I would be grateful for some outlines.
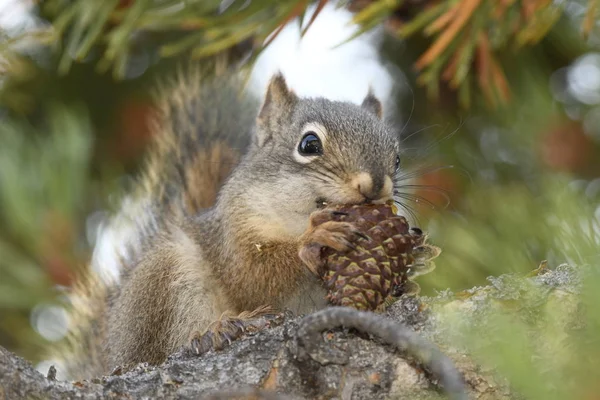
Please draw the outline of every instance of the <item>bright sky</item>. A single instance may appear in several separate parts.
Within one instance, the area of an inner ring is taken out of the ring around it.
[[[351,13],[343,9],[337,9],[332,5],[328,5],[322,11],[301,42],[299,29],[296,23],[289,24],[269,47],[258,61],[253,81],[255,88],[261,91],[265,88],[269,78],[277,69],[281,70],[292,88],[300,95],[313,96],[322,96],[337,100],[343,100],[360,103],[367,93],[369,86],[373,87],[375,94],[385,100],[391,95],[393,79],[390,73],[379,58],[378,51],[379,44],[383,32],[370,32],[338,48],[333,48],[347,39],[357,30],[356,26],[351,25]],[[306,21],[310,19],[310,13],[307,13]]]
[[[33,0],[0,0],[0,28],[10,31],[19,27],[31,27],[35,24],[35,20],[30,16],[29,11],[33,6]]]

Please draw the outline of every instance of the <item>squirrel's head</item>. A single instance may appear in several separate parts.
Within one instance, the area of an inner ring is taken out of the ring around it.
[[[247,194],[256,207],[256,211],[268,216],[276,224],[280,223],[286,226],[287,233],[294,235],[303,233],[310,213],[328,204],[356,204],[372,202],[385,202],[393,197],[393,178],[399,167],[399,136],[382,120],[382,104],[370,91],[360,105],[317,98],[301,98],[289,89],[282,75],[277,73],[270,81],[257,121],[253,145],[246,161],[252,176],[252,183]]]

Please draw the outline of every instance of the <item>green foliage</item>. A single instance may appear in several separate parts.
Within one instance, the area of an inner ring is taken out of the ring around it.
[[[301,24],[313,2],[306,0],[253,1],[237,0],[228,1],[210,0],[183,2],[179,0],[41,0],[39,4],[40,14],[52,22],[53,28],[34,33],[41,43],[50,43],[60,56],[58,70],[65,75],[74,62],[83,62],[91,57],[95,59],[99,71],[113,70],[115,78],[124,78],[130,57],[137,47],[150,45],[148,38],[161,38],[156,53],[156,57],[171,57],[187,53],[196,59],[227,52],[235,54],[234,59],[251,52],[250,62],[254,61],[265,47],[276,37],[285,24],[296,19]],[[542,0],[497,1],[493,0],[451,0],[439,1],[381,0],[349,0],[338,3],[358,10],[353,21],[361,27],[349,40],[383,23],[387,24],[389,33],[415,44],[424,37],[427,45],[421,47],[413,66],[420,71],[419,84],[424,85],[432,98],[439,98],[441,83],[457,91],[463,106],[471,105],[474,87],[492,105],[507,104],[511,95],[511,83],[499,58],[500,54],[509,52],[515,56],[525,47],[534,45],[547,37],[553,38],[553,28],[564,15],[564,3]],[[598,0],[588,0],[588,13],[579,23],[584,33],[588,35],[595,30]],[[303,32],[305,32],[329,0],[319,0]]]
[[[69,282],[69,274],[90,255],[79,249],[86,248],[85,238],[74,229],[84,222],[87,211],[84,201],[91,191],[89,174],[91,141],[91,129],[83,109],[54,105],[48,113],[48,118],[43,135],[24,121],[4,119],[0,127],[0,219],[0,273],[1,278],[0,301],[1,314],[11,322],[0,323],[0,340],[21,340],[24,331],[29,340],[37,341],[31,336],[27,312],[40,303],[55,300],[52,285],[57,282],[65,284]]]
[[[98,63],[99,70],[104,71],[112,67],[116,77],[123,77],[128,59],[131,44],[135,41],[135,33],[175,33],[170,40],[160,46],[159,51],[160,56],[169,57],[189,51],[193,57],[200,58],[214,55],[230,49],[243,41],[250,40],[255,43],[262,43],[283,23],[298,15],[305,10],[309,2],[305,0],[277,1],[275,5],[270,1],[253,1],[248,4],[243,1],[232,1],[225,10],[221,9],[223,2],[214,0],[188,2],[139,0],[140,1],[96,0],[76,1],[54,0],[40,1],[40,8],[53,20],[55,38],[65,40],[55,42],[63,47],[59,68],[61,72],[66,73],[74,60],[81,61],[87,57],[95,45],[100,44],[102,48],[102,56]]]
[[[523,275],[505,275],[502,280],[491,279],[494,289],[469,291],[470,296],[488,297],[488,301],[473,301],[470,309],[448,306],[444,321],[447,325],[447,342],[466,349],[484,369],[489,368],[502,380],[507,380],[511,388],[526,399],[547,399],[562,400],[577,398],[588,398],[598,391],[597,371],[600,348],[597,334],[600,317],[597,304],[600,299],[600,279],[598,264],[592,266],[575,268],[561,266],[556,270],[554,278],[545,278],[543,274],[526,281]],[[539,285],[536,280],[553,279],[550,284]]]
[[[444,249],[438,264],[442,266],[433,274],[421,278],[427,288],[430,284],[441,291],[450,285],[457,288],[480,284],[487,276],[495,275],[499,272],[526,272],[543,259],[549,259],[553,266],[566,261],[575,265],[598,264],[600,243],[600,219],[592,201],[570,186],[568,180],[559,176],[549,176],[543,179],[537,192],[517,183],[493,186],[476,185],[467,193],[463,207],[469,210],[468,219],[462,214],[447,213],[431,222],[430,231],[436,243]]]
[[[42,254],[48,235],[62,219],[73,220],[81,217],[82,209],[81,204],[86,192],[89,178],[88,174],[91,133],[84,114],[80,110],[61,107],[51,111],[47,135],[28,134],[29,127],[24,123],[15,121],[4,121],[0,129],[0,140],[3,144],[0,149],[0,216],[3,228],[0,245],[5,255],[0,262],[3,276],[14,279],[10,288],[12,294],[2,291],[3,305],[12,300],[14,307],[30,306],[34,300],[13,295],[37,282],[44,282],[40,275],[27,268],[13,268],[14,264],[29,266],[41,260],[32,260],[25,254]],[[17,251],[10,243],[15,241],[21,244],[21,251]]]

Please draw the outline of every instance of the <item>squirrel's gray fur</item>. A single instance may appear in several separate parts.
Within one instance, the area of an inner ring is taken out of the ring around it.
[[[65,364],[70,377],[75,378],[104,374],[116,366],[140,362],[159,363],[175,350],[211,330],[216,341],[228,318],[251,318],[268,309],[281,310],[288,307],[299,314],[325,307],[325,292],[314,272],[318,265],[321,246],[330,246],[340,251],[347,250],[356,231],[350,223],[330,222],[314,227],[311,218],[323,203],[357,203],[389,200],[393,195],[393,180],[399,148],[398,135],[383,122],[381,104],[371,93],[367,94],[362,105],[299,97],[289,90],[282,75],[278,74],[271,80],[261,107],[251,98],[238,95],[240,80],[233,74],[223,74],[210,83],[200,75],[182,74],[169,91],[160,91],[162,113],[155,127],[156,138],[142,176],[138,195],[150,197],[152,224],[143,219],[139,230],[145,237],[136,255],[125,261],[118,286],[105,286],[92,276],[82,278],[76,288],[72,318],[75,325],[69,340]],[[303,155],[298,152],[299,143],[307,130],[315,133],[323,143],[322,155]]]

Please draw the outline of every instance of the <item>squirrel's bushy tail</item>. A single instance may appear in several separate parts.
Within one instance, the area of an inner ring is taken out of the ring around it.
[[[192,68],[190,72],[179,72],[173,83],[158,91],[160,115],[155,124],[155,140],[143,175],[141,191],[144,195],[151,194],[161,211],[195,213],[214,204],[218,190],[237,162],[241,154],[250,143],[250,130],[254,123],[254,119],[258,110],[258,105],[254,98],[241,91],[243,83],[239,74],[230,72],[221,72],[208,79],[202,77],[203,73],[198,69]]]
[[[218,191],[251,141],[250,133],[259,106],[255,98],[242,91],[243,83],[241,75],[237,72],[220,71],[208,78],[201,69],[192,67],[185,72],[180,71],[174,80],[162,86],[157,92],[159,115],[154,124],[154,138],[140,182],[137,195],[149,209],[144,212],[153,218],[138,227],[142,230],[138,236],[149,237],[165,220],[196,214],[201,210],[212,206],[215,202]]]
[[[60,364],[58,373],[69,379],[87,378],[107,373],[104,357],[105,317],[111,295],[118,290],[118,283],[121,273],[134,266],[142,247],[167,221],[194,214],[213,205],[219,189],[251,141],[251,131],[258,108],[258,100],[242,92],[243,78],[237,72],[223,71],[207,74],[198,66],[179,71],[172,80],[161,84],[156,92],[158,114],[153,126],[153,138],[136,189],[124,201],[121,209],[100,235],[91,264],[90,273],[78,280],[71,295],[70,330],[64,346],[54,349],[53,360]]]

